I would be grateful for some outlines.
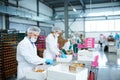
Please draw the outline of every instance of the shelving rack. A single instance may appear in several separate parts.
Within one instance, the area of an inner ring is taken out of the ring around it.
[[[17,38],[17,33],[1,33],[0,31],[0,80],[7,80],[7,78],[12,77],[10,76],[16,75],[17,71],[17,65],[16,56],[16,52]]]

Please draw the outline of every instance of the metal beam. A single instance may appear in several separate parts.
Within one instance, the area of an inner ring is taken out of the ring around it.
[[[39,0],[40,2],[51,8],[53,8],[51,6],[47,1]]]
[[[64,4],[64,0],[53,0],[48,2],[50,3],[48,4],[58,4],[63,2]],[[71,2],[76,0],[68,0],[68,2]]]
[[[9,29],[9,15],[7,14],[5,14],[5,29],[9,30],[7,29]],[[8,6],[8,0],[6,0],[5,6]]]
[[[64,0],[64,14],[65,16],[64,17],[65,21],[64,19],[65,23],[65,37],[67,40],[68,36],[68,32],[69,34],[68,29],[69,31],[68,22],[68,0]]]
[[[53,0],[48,3],[50,4],[55,4],[58,3],[56,4],[63,2],[64,4],[64,0]]]
[[[84,7],[85,5],[83,1],[84,0],[80,0],[81,5]]]
[[[39,16],[39,0],[36,1],[37,9],[37,16]],[[37,21],[37,25],[39,28],[39,21]]]
[[[85,27],[86,29],[85,22],[85,17],[83,17],[83,26],[84,28],[83,35],[85,39],[86,34],[85,33]]]
[[[85,10],[85,5],[83,1],[84,0],[80,0],[80,2],[82,6],[83,10]]]
[[[54,21],[55,21],[56,12],[54,7],[52,8],[53,12],[53,15],[51,19]]]
[[[18,8],[19,5],[19,1],[17,0],[16,1],[16,5]]]

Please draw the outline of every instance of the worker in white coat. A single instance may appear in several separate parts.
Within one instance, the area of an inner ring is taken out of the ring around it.
[[[68,40],[64,45],[62,48],[62,53],[63,51],[66,55],[68,51],[73,53],[74,49],[73,51],[74,47],[73,49],[74,45],[75,43],[76,45],[76,43],[75,39],[68,39]]]
[[[40,64],[48,63],[52,63],[52,60],[40,58],[41,57],[37,56],[37,50],[35,45],[34,42],[36,42],[37,39],[40,33],[40,28],[36,27],[29,27],[27,30],[27,36],[25,37],[24,38],[18,45],[17,48],[17,57],[16,55],[18,64],[17,71],[17,80],[23,80],[23,79],[28,72],[32,70],[33,70],[34,67]]]
[[[66,42],[62,48],[63,49],[67,51],[69,50],[73,50],[73,45],[77,43],[76,42],[75,39],[68,39],[68,41]]]
[[[44,52],[44,58],[49,59],[50,59],[54,60],[57,55],[60,55],[60,51],[58,45],[58,38],[59,34],[63,31],[58,27],[54,27],[53,26],[52,31],[46,38],[46,50]]]

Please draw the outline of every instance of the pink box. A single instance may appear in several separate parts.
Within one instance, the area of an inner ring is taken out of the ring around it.
[[[85,44],[78,44],[78,48],[85,48]]]
[[[94,46],[95,38],[86,38],[85,41],[85,46],[88,48],[94,48]]]

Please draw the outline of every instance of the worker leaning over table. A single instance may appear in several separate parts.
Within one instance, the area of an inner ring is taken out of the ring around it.
[[[37,51],[36,47],[34,43],[35,43],[39,35],[41,30],[39,29],[41,28],[36,27],[32,26],[34,27],[29,27],[27,30],[27,36],[25,37],[24,38],[18,45],[17,48],[17,60],[18,64],[17,71],[17,80],[20,80],[26,76],[24,75],[28,73],[27,72],[31,71],[34,67],[40,64],[48,63],[52,64],[53,63],[52,60],[40,58],[41,57],[37,56]]]
[[[44,58],[49,59],[50,59],[54,60],[56,56],[56,55],[60,55],[61,54],[58,46],[58,38],[59,34],[63,31],[58,27],[54,27],[53,26],[52,31],[46,38],[46,50],[44,50]]]

